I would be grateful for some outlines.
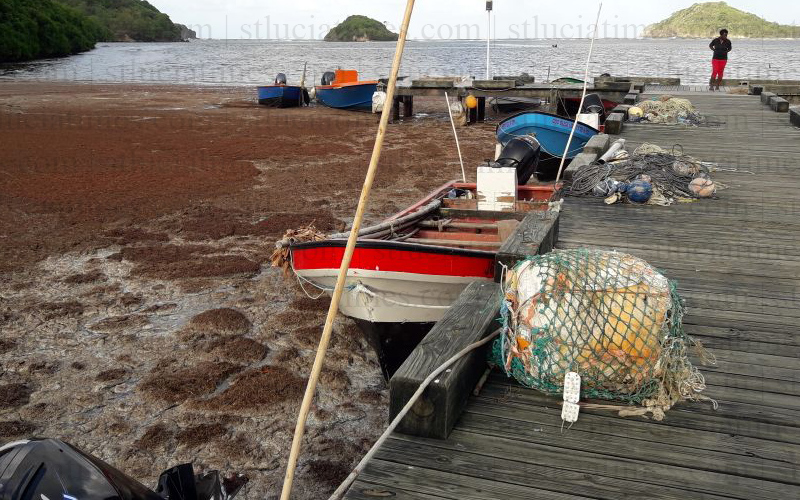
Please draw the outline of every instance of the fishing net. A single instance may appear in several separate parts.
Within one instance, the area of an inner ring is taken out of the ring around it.
[[[529,258],[508,272],[505,279],[505,295],[501,310],[504,330],[493,349],[494,362],[523,385],[552,395],[562,394],[565,373],[575,371],[582,377],[582,397],[613,400],[666,410],[675,402],[685,399],[705,399],[698,395],[704,388],[704,379],[688,359],[688,350],[694,343],[682,330],[684,308],[674,284],[641,259],[626,254],[593,250],[566,250]]]
[[[668,124],[674,124],[681,123],[693,125],[699,125],[704,122],[704,118],[695,108],[689,100],[681,98],[676,98],[669,96],[662,96],[654,99],[638,102],[636,106],[643,110],[643,119],[653,123]]]
[[[653,198],[661,204],[669,204],[677,200],[688,200],[708,197],[708,193],[700,192],[692,187],[692,182],[699,178],[706,179],[712,183],[710,173],[720,168],[716,163],[704,162],[683,153],[678,145],[669,151],[656,145],[644,143],[629,156],[620,160],[606,163],[596,162],[581,167],[574,173],[567,192],[570,196],[610,196],[615,188],[645,177],[660,196]],[[713,193],[726,187],[715,182]]]

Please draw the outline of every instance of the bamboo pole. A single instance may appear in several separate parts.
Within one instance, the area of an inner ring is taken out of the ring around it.
[[[320,341],[299,414],[294,435],[281,496],[281,500],[289,500],[306,423],[330,340],[334,321],[345,285],[347,275],[352,258],[371,189],[376,173],[392,108],[386,105],[383,109],[374,147],[351,230],[341,265]],[[387,88],[387,102],[392,104],[396,89],[397,79],[408,32],[410,20],[415,0],[408,0],[398,40],[392,68]]]
[[[598,11],[590,46],[585,69],[583,90],[577,113],[580,114],[585,100],[588,86],[589,68],[594,46],[598,31],[599,23],[603,5],[601,1]],[[562,173],[566,160],[567,155],[569,154],[574,135],[578,125],[578,117],[576,115],[566,147],[563,155],[560,164],[555,183],[557,185],[561,178]]]

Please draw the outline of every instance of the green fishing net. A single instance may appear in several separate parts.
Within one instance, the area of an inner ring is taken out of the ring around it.
[[[682,322],[684,307],[673,283],[644,261],[628,254],[595,250],[565,250],[528,258],[506,273],[504,284],[504,297],[502,307],[503,332],[493,345],[492,360],[523,385],[553,395],[562,394],[565,373],[572,371],[581,375],[581,397],[623,401],[628,403],[667,408],[679,400],[694,398],[705,388],[702,377],[689,361],[687,348],[694,343],[683,331]]]

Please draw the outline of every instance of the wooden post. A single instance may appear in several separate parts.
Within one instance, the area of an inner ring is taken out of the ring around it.
[[[404,109],[403,114],[405,118],[413,118],[413,96],[403,96]]]
[[[391,118],[391,122],[396,122],[400,120],[400,103],[401,97],[394,97],[391,102],[392,102],[391,111],[392,111]]]
[[[390,384],[390,414],[393,419],[406,404],[425,378],[444,362],[467,346],[482,339],[500,324],[494,320],[499,316],[500,298],[500,287],[494,283],[472,282],[464,291],[391,379]],[[458,361],[438,377],[424,392],[398,426],[397,430],[402,433],[423,437],[446,439],[458,419],[469,396],[486,367],[486,348],[474,352]]]
[[[503,274],[503,268],[514,268],[519,262],[527,257],[544,254],[551,252],[557,243],[558,237],[560,213],[548,211],[546,212],[532,212],[527,215],[513,233],[504,243],[496,254],[495,280],[499,282]]]
[[[485,121],[486,113],[486,97],[479,97],[478,99],[477,116],[477,120],[481,122]]]
[[[370,162],[367,171],[350,234],[341,264],[319,345],[299,413],[291,448],[280,500],[289,500],[307,419],[312,403],[331,336],[334,322],[345,286],[348,272],[351,263],[370,193],[376,174],[391,113],[391,109],[384,107],[382,113]],[[387,90],[387,101],[391,102],[395,97],[398,75],[415,0],[408,0],[398,40]]]

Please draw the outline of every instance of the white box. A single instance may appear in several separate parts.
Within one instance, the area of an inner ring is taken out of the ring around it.
[[[516,168],[508,167],[494,168],[489,166],[479,166],[477,172],[477,190],[478,210],[495,211],[515,211],[517,199],[517,172]]]

